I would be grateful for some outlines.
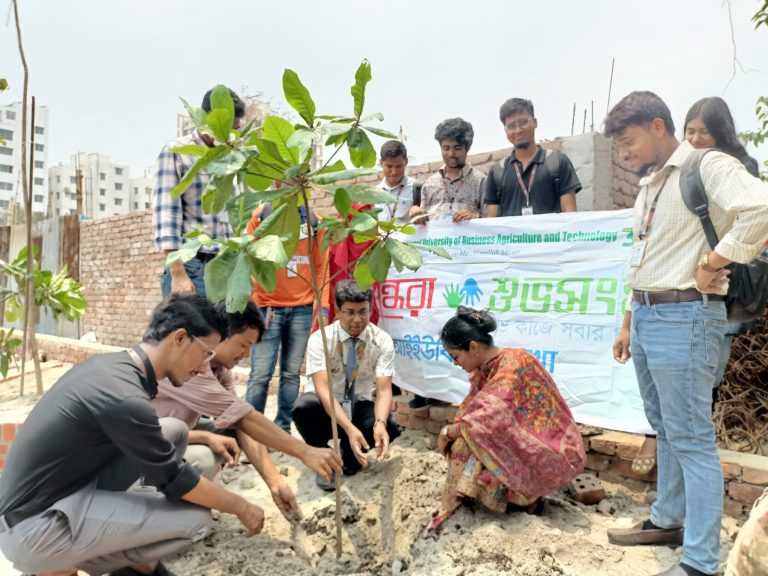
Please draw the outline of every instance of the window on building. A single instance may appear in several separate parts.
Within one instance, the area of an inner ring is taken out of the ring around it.
[[[121,198],[114,198],[114,202],[115,206],[122,206],[123,204],[123,199]]]
[[[60,192],[56,192],[56,199],[59,200],[60,200],[61,197]]]
[[[124,175],[123,174],[124,169],[120,167],[115,167],[115,174],[118,176]]]
[[[124,190],[123,189],[123,184],[121,183],[115,183],[115,190],[120,191]]]
[[[37,194],[33,196],[33,202],[36,203],[43,203],[44,199],[44,196],[39,194]]]
[[[34,178],[34,185],[37,185],[42,186],[44,183],[44,179],[42,178]]]
[[[106,196],[106,189],[102,188],[100,188],[99,193],[100,196]]]
[[[36,126],[35,129],[35,134],[42,135],[46,132],[45,131],[44,127],[38,126]]]
[[[150,195],[152,192],[152,188],[150,187],[145,187],[145,191],[147,195]]]
[[[104,181],[106,178],[106,174],[101,172],[99,176],[101,181]]]
[[[59,184],[61,183],[61,177],[62,176],[58,175],[56,177],[56,183]]]
[[[13,134],[14,134],[12,130],[0,129],[0,138],[1,138],[6,141],[9,142],[13,140]]]
[[[133,193],[137,195],[138,193],[138,187],[134,187],[133,192]]]
[[[35,168],[42,169],[44,168],[44,163],[45,162],[36,160],[34,164],[35,164]]]
[[[4,190],[9,191],[13,190],[13,184],[4,182],[0,182],[0,190]]]
[[[13,166],[10,165],[0,164],[0,173],[12,173],[13,171]]]
[[[147,202],[145,204],[145,209],[149,209],[150,208],[150,204],[151,203]]]
[[[134,202],[134,210],[138,210],[138,202]]]
[[[105,212],[106,208],[106,206],[105,204],[101,204],[99,205],[99,209],[101,212]]]
[[[70,176],[70,184],[76,184],[76,176]]]
[[[57,216],[61,215],[59,214],[61,213],[59,208],[55,208],[57,209],[55,211]]]
[[[45,145],[37,143],[39,144],[35,144],[35,151],[39,152],[43,152],[44,150],[44,146]]]
[[[0,208],[8,208],[9,204],[9,202],[8,200],[0,199]]]
[[[16,113],[17,112],[8,110],[7,112],[6,110],[6,118],[9,120],[15,120],[16,118]]]
[[[13,152],[12,149],[4,147],[0,147],[0,155],[4,155],[8,156],[12,155]]]

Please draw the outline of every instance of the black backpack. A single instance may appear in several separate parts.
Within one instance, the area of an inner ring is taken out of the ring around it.
[[[726,297],[726,304],[729,322],[748,322],[761,318],[768,304],[768,249],[764,249],[760,255],[747,264],[733,263],[726,267],[731,270],[729,288]],[[714,149],[700,149],[693,151],[681,168],[680,186],[685,206],[699,217],[710,247],[714,249],[718,243],[718,235],[710,218],[708,198],[701,178],[700,167],[702,158]]]

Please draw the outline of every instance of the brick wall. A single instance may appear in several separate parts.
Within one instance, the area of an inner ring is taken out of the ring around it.
[[[151,226],[152,210],[148,210],[96,220],[81,222],[80,280],[83,284],[88,306],[82,324],[82,333],[95,332],[99,342],[109,345],[129,346],[140,340],[152,310],[161,300],[160,280],[163,269],[164,255],[154,246]]]

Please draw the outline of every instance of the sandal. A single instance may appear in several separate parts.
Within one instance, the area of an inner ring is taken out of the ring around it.
[[[644,442],[632,462],[631,469],[638,474],[647,475],[651,472],[656,465],[656,440],[655,436],[646,436]]]

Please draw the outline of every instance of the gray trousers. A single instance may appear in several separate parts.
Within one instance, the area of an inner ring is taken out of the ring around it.
[[[92,484],[57,502],[44,512],[26,519],[7,530],[0,529],[0,549],[19,571],[32,574],[75,567],[95,576],[127,566],[156,561],[177,552],[207,535],[211,519],[209,510],[183,501],[168,501],[161,492],[126,491],[139,478],[139,472],[127,459],[121,458],[102,473]],[[188,434],[186,424],[174,418],[161,418],[160,423],[164,434],[182,454],[187,446]]]

